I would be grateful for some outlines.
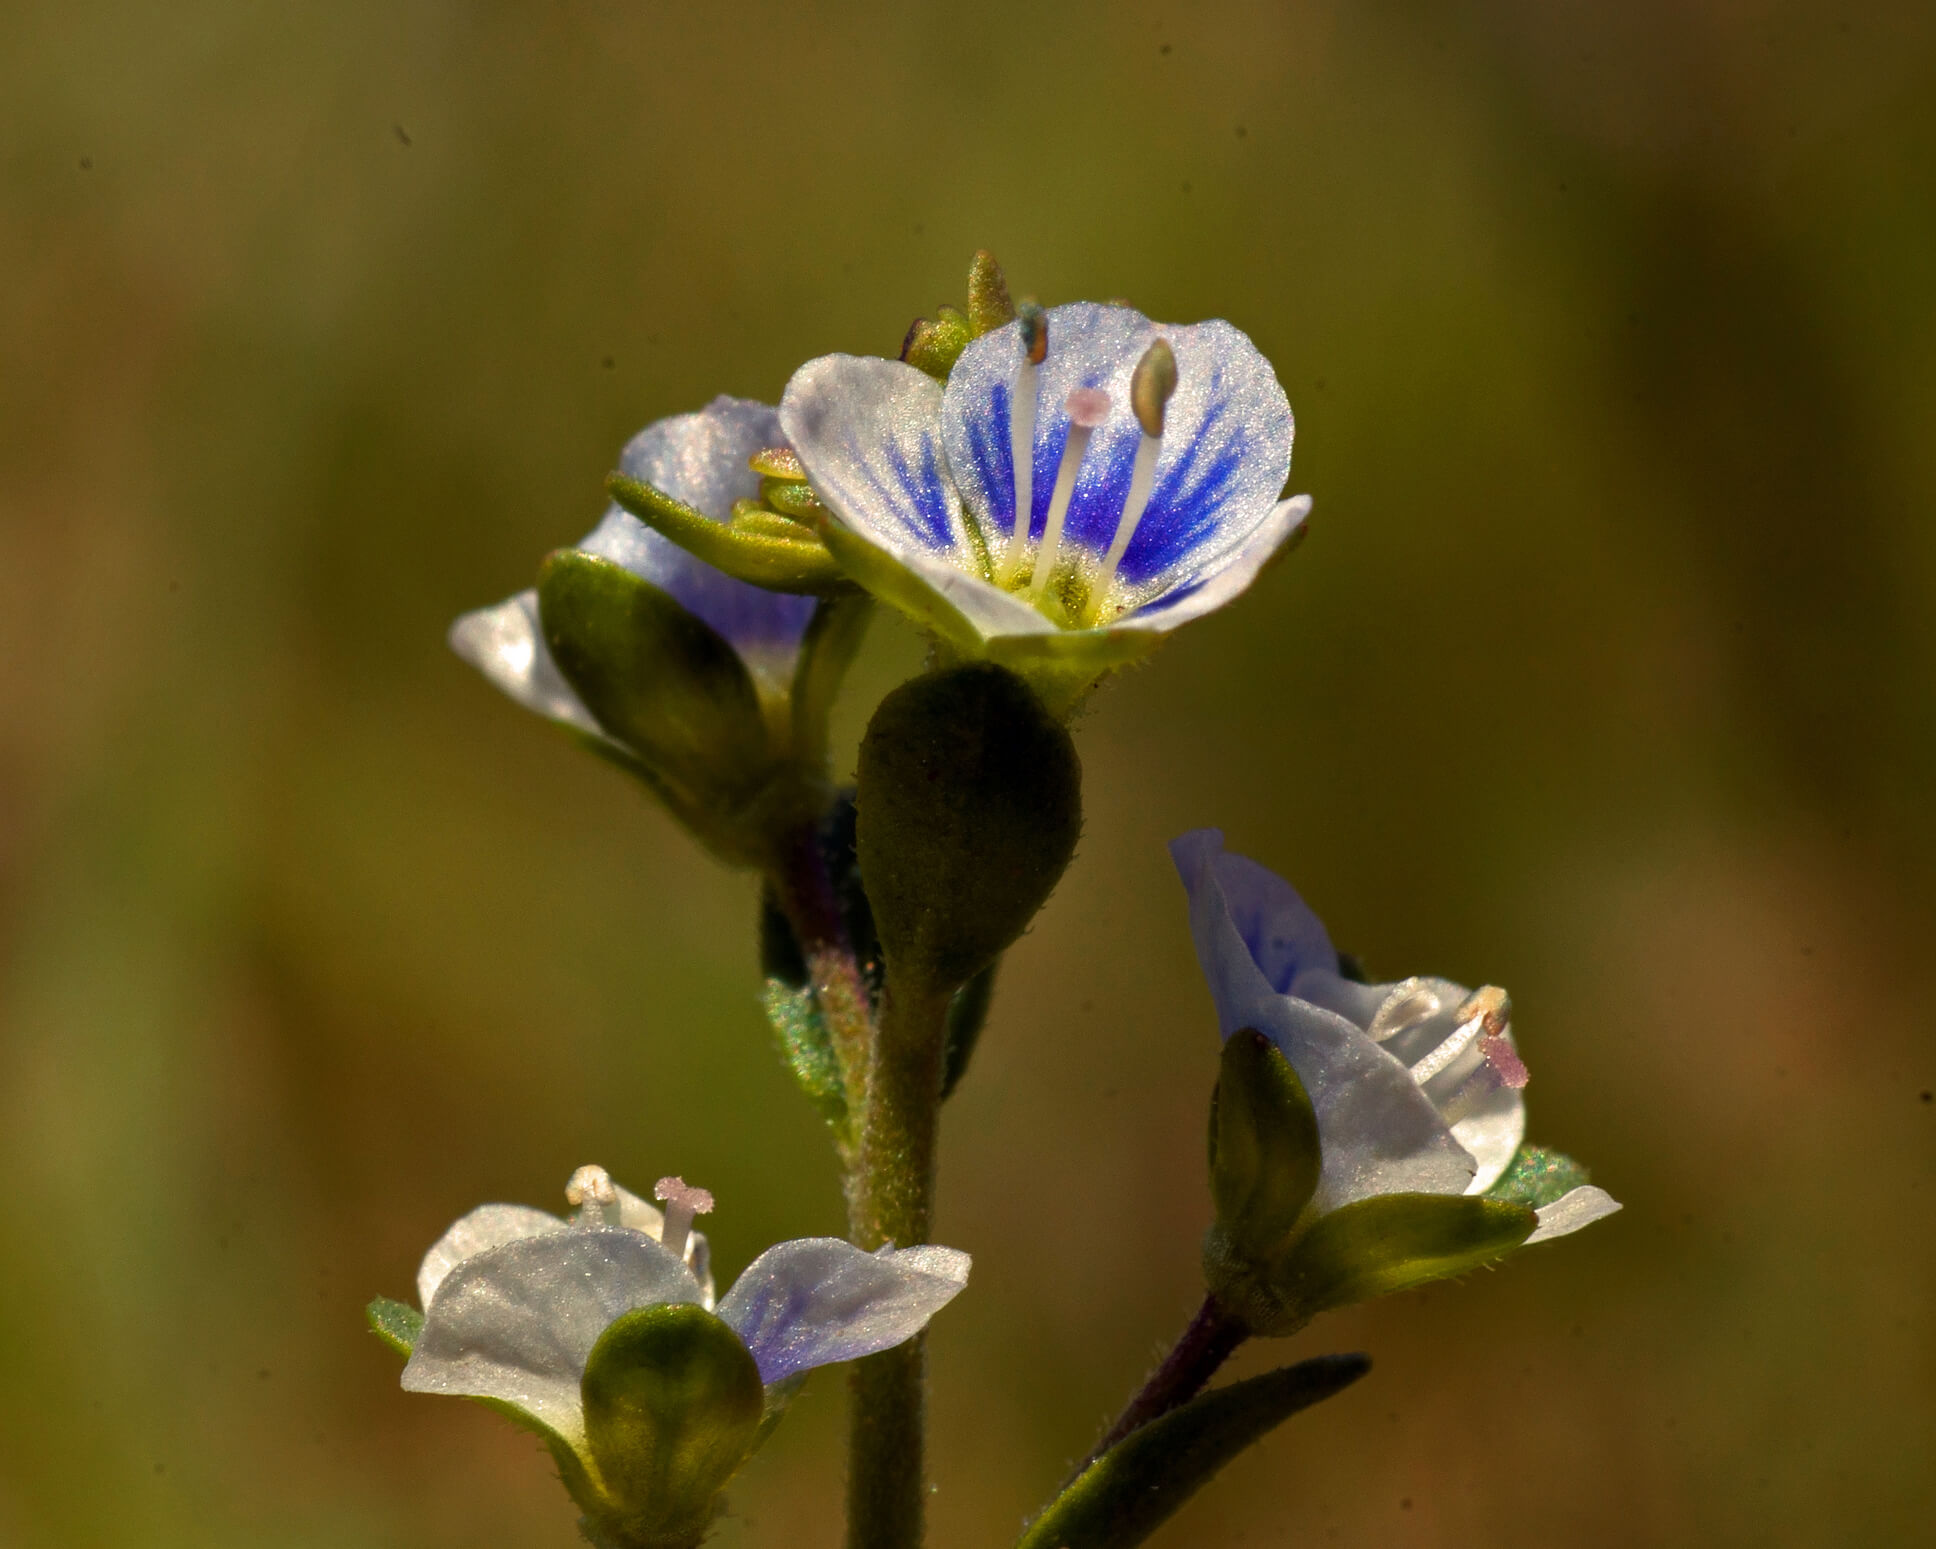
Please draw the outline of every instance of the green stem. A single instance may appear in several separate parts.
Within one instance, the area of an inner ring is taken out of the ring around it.
[[[869,1250],[889,1243],[902,1248],[927,1242],[930,1232],[949,994],[897,987],[891,967],[882,1003],[860,1137],[858,1182],[850,1197],[850,1236]],[[924,1469],[924,1343],[920,1338],[856,1363],[851,1380],[852,1407],[847,1549],[916,1549],[922,1539],[926,1487]]]

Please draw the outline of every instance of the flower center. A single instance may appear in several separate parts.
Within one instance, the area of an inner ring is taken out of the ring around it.
[[[662,1245],[675,1256],[684,1259],[688,1240],[695,1215],[712,1212],[715,1202],[709,1191],[688,1185],[681,1177],[667,1176],[655,1183],[654,1195],[664,1206],[664,1225],[661,1238]]]
[[[1094,628],[1111,609],[1117,574],[1152,496],[1168,402],[1177,388],[1177,368],[1169,342],[1159,338],[1148,347],[1132,375],[1130,398],[1141,432],[1128,491],[1110,543],[1100,558],[1078,565],[1071,574],[1057,575],[1065,529],[1079,471],[1094,434],[1115,407],[1110,394],[1098,388],[1077,388],[1064,401],[1070,422],[1038,552],[1028,574],[1025,596],[1039,611],[1067,627]],[[1033,448],[1038,405],[1038,371],[1048,352],[1048,319],[1038,306],[1025,305],[1019,310],[1024,352],[1011,385],[1009,419],[1014,518],[1009,540],[993,571],[993,581],[1006,590],[1018,590],[1029,544],[1033,496]]]

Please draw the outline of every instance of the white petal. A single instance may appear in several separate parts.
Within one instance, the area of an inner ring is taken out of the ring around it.
[[[1238,546],[1171,587],[1151,605],[1118,619],[1116,627],[1166,632],[1220,608],[1247,590],[1303,525],[1313,507],[1310,495],[1299,495],[1275,504],[1269,516]]]
[[[893,554],[920,553],[947,560],[962,569],[978,568],[962,522],[959,498],[949,477],[940,442],[941,385],[916,368],[898,361],[834,354],[806,363],[790,379],[780,407],[781,426],[808,474],[811,487],[841,523]]]
[[[448,643],[455,653],[483,673],[496,687],[526,708],[605,741],[604,733],[557,669],[544,642],[538,620],[536,591],[526,590],[493,607],[476,610],[459,617],[449,630]]]
[[[753,1262],[719,1303],[718,1315],[736,1329],[754,1356],[764,1382],[770,1384],[799,1371],[884,1350],[911,1338],[967,1283],[969,1255],[937,1245],[869,1254],[838,1238],[792,1240],[768,1250]]]
[[[574,1228],[514,1242],[460,1262],[443,1280],[402,1378],[407,1391],[499,1399],[519,1406],[579,1448],[584,1442],[580,1382],[586,1361],[600,1334],[623,1313],[648,1305],[701,1301],[700,1287],[686,1267],[651,1239],[634,1230],[609,1228]]]
[[[1170,848],[1190,898],[1191,925],[1200,964],[1210,986],[1224,1037],[1245,1027],[1266,1033],[1291,1062],[1313,1103],[1323,1144],[1324,1164],[1316,1201],[1323,1212],[1374,1194],[1401,1192],[1465,1193],[1476,1166],[1407,1071],[1345,1016],[1276,992],[1232,915],[1223,884],[1222,835],[1205,829],[1176,840]]]
[[[456,1264],[486,1251],[516,1241],[566,1229],[567,1223],[539,1209],[515,1204],[486,1204],[473,1210],[453,1224],[423,1256],[417,1278],[419,1305],[427,1311],[439,1286]]]
[[[1594,1185],[1581,1185],[1537,1211],[1538,1225],[1526,1241],[1527,1245],[1569,1234],[1621,1209],[1621,1205],[1606,1191]]]
[[[1486,1097],[1471,1111],[1451,1126],[1454,1138],[1472,1155],[1479,1168],[1466,1192],[1474,1194],[1484,1193],[1505,1174],[1523,1141],[1526,1127],[1526,1110],[1522,1092],[1502,1085]]]

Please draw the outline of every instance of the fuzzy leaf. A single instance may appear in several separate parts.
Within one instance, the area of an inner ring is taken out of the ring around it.
[[[423,1328],[424,1314],[408,1304],[379,1295],[366,1306],[366,1318],[373,1333],[397,1354],[406,1358],[410,1355]]]

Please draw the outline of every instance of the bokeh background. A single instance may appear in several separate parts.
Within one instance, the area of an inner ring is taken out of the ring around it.
[[[940,1235],[976,1255],[975,1283],[934,1335],[936,1549],[1006,1544],[1194,1305],[1212,1026],[1162,842],[1204,822],[1289,875],[1372,967],[1511,987],[1538,1135],[1588,1159],[1626,1213],[1504,1270],[1336,1317],[1237,1368],[1331,1348],[1372,1351],[1373,1377],[1249,1455],[1166,1529],[1161,1545],[1800,1545],[1923,1542],[1936,1501],[1931,980],[1936,752],[1936,15],[1928,7],[1733,3],[736,5],[25,0],[0,10],[0,1153],[0,1542],[10,1546],[570,1546],[573,1516],[535,1446],[480,1409],[404,1396],[359,1311],[371,1293],[408,1294],[418,1254],[454,1215],[489,1197],[549,1204],[584,1160],[638,1181],[679,1170],[721,1197],[712,1236],[728,1274],[774,1238],[840,1229],[825,1139],[770,1054],[757,1006],[750,879],[721,872],[625,781],[498,697],[443,648],[447,620],[529,582],[541,553],[590,527],[615,450],[640,424],[727,391],[775,398],[794,363],[829,350],[893,353],[910,317],[957,295],[977,245],[1044,301],[1123,295],[1162,318],[1231,317],[1275,360],[1300,419],[1294,485],[1318,500],[1311,539],[1248,598],[1110,688],[1080,724],[1089,820],[1078,864],[1008,966],[978,1067],[947,1117]],[[823,1376],[736,1489],[721,1545],[836,1545],[844,1390]],[[844,748],[920,647],[883,619],[842,713]]]

